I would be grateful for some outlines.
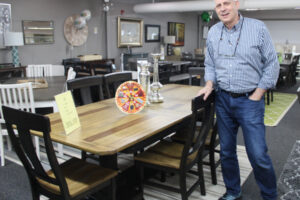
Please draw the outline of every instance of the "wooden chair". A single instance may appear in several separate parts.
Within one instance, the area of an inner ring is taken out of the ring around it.
[[[3,107],[3,112],[9,136],[12,142],[14,148],[26,171],[30,182],[32,195],[34,200],[40,199],[40,194],[55,200],[63,199],[65,200],[80,199],[95,192],[104,187],[111,186],[113,199],[115,199],[115,178],[118,172],[110,169],[103,168],[97,165],[86,162],[77,158],[73,158],[61,164],[58,163],[53,147],[50,135],[50,122],[48,117],[41,115],[26,112],[4,106]],[[30,131],[37,131],[42,133],[47,155],[51,169],[46,172],[34,151],[34,147],[32,143]],[[13,128],[13,126],[17,126],[18,136]]]
[[[220,151],[218,147],[220,143],[218,135],[217,124],[217,122],[214,122],[211,126],[207,137],[205,141],[205,145],[204,150],[202,157],[203,160],[207,155],[209,156],[208,161],[203,161],[203,164],[206,165],[210,166],[212,184],[217,185],[216,169],[220,164],[221,160],[219,159],[216,160],[216,156],[215,155],[216,153],[220,154]],[[187,140],[186,133],[187,135],[188,127],[184,127],[182,128],[176,132],[176,134],[171,137],[172,140],[176,142],[182,143],[186,141]],[[197,133],[199,133],[201,129],[202,123],[201,121],[204,120],[200,118],[197,123],[196,128]],[[191,170],[190,172],[194,174],[198,173],[196,172]],[[164,179],[163,177],[162,180]]]
[[[204,84],[204,67],[191,67],[188,69],[189,77],[189,85],[192,85],[193,81],[193,77],[194,78],[198,76],[200,76],[200,86],[204,86],[205,82]]]
[[[52,76],[52,65],[50,64],[40,64],[38,65],[28,65],[26,75],[27,73],[27,77],[43,77]]]
[[[212,93],[205,102],[202,96],[197,97],[192,100],[192,114],[189,125],[189,129],[187,133],[187,139],[184,144],[181,143],[163,140],[140,154],[135,156],[135,161],[140,173],[140,189],[143,194],[143,183],[169,190],[180,193],[183,200],[187,200],[189,195],[195,190],[198,185],[200,185],[201,195],[206,195],[202,162],[202,155],[204,148],[204,144],[210,128],[214,115],[213,103],[214,101],[214,93]],[[147,180],[144,180],[144,175],[143,170],[145,167],[173,173],[179,174],[179,188],[169,186],[156,182],[151,182]],[[186,183],[186,173],[197,163],[198,171],[198,179],[188,190]],[[203,115],[203,120],[200,133],[196,135],[196,122],[200,115]]]
[[[30,112],[35,113],[34,99],[33,95],[32,84],[30,83],[24,83],[20,84],[0,84],[0,134],[1,156],[1,166],[5,166],[4,151],[4,146],[3,135],[7,135],[7,131],[5,125],[4,126],[5,121],[3,117],[2,106],[3,105],[12,107]],[[40,157],[39,141],[38,137],[34,137],[35,141],[35,149],[38,156],[39,159]],[[7,138],[8,149],[11,149],[11,147],[9,139]]]
[[[285,67],[280,67],[280,72],[277,84],[278,85],[283,82],[285,85],[290,86],[294,86],[292,85],[296,84],[296,71],[300,56],[298,55],[299,56],[294,56],[292,60],[291,64]]]
[[[67,80],[67,85],[68,89],[72,91],[74,101],[76,102],[76,105],[84,105],[98,101],[102,100],[104,99],[103,94],[103,85],[104,87],[103,80],[103,76],[89,76],[85,77],[81,77],[75,79]],[[82,151],[82,159],[91,158],[96,160],[100,160],[97,158],[92,154],[88,154],[84,151]]]
[[[171,81],[168,79],[170,79],[173,66],[172,64],[163,64],[159,65],[159,82],[162,84],[167,84]]]
[[[105,88],[105,92],[106,98],[113,98],[115,95],[115,93],[119,86],[124,82],[132,80],[132,73],[130,72],[114,72],[116,73],[112,73],[106,74],[104,76]]]

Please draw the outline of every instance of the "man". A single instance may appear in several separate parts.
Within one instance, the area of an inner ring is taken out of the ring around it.
[[[221,150],[221,163],[224,182],[226,186],[226,193],[218,200],[238,200],[242,199],[241,192],[239,168],[236,151],[236,139],[239,125],[242,128],[247,154],[253,169],[256,181],[260,189],[263,199],[268,200],[273,200],[277,198],[276,179],[271,160],[267,153],[267,148],[265,138],[264,111],[264,94],[266,90],[275,86],[279,72],[279,64],[277,60],[277,56],[268,31],[266,27],[261,21],[244,17],[238,12],[239,6],[239,0],[215,0],[215,10],[221,22],[218,23],[211,28],[208,34],[207,43],[207,49],[205,61],[205,76],[206,84],[204,88],[199,91],[198,95],[204,94],[205,100],[212,91],[216,88],[216,111]]]

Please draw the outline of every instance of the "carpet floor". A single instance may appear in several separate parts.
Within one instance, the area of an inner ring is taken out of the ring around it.
[[[210,170],[209,167],[204,165],[204,172],[206,191],[206,195],[202,196],[200,193],[200,187],[193,192],[189,198],[189,200],[216,200],[222,196],[225,192],[225,188],[221,172],[221,168],[220,165],[217,169],[217,185],[213,185],[211,182]],[[167,191],[149,186],[145,185],[145,191],[144,200],[180,200],[181,198],[180,194],[172,192]],[[240,166],[241,184],[243,184],[249,175],[251,173],[252,169],[248,160],[246,152],[244,146],[239,146],[238,144],[237,148],[238,158]],[[167,177],[166,184],[174,186],[180,182],[178,176]],[[194,183],[196,176],[189,174],[187,184],[188,186]]]
[[[300,140],[298,140],[294,145],[290,155],[289,156],[281,174],[278,181],[278,191],[280,199],[281,200],[293,200],[300,199]]]
[[[274,92],[274,97],[273,102],[270,103],[270,105],[266,105],[265,108],[265,125],[268,126],[277,126],[280,121],[285,115],[296,101],[297,99],[297,95],[295,94],[282,93]]]
[[[31,195],[29,182],[26,173],[24,169],[20,164],[14,153],[10,152],[7,157],[10,161],[7,160],[6,166],[1,168],[0,173],[0,199],[11,200],[27,200],[31,199]],[[190,196],[189,200],[217,200],[225,191],[224,185],[221,172],[221,168],[220,165],[217,169],[217,176],[218,184],[214,186],[211,182],[210,170],[209,167],[204,165],[204,172],[206,191],[206,196],[201,196],[200,191],[200,187],[195,190]],[[179,194],[148,186],[145,186],[144,197],[145,200],[177,200],[181,199],[180,194]],[[243,184],[249,175],[251,173],[252,169],[249,163],[246,152],[244,146],[237,145],[237,149],[238,157],[240,165],[241,183]],[[132,156],[128,156],[125,154],[121,154],[119,159],[121,168],[126,166],[132,159]],[[178,178],[176,175],[168,177],[167,178],[166,184],[171,185],[176,185],[178,182]],[[195,175],[188,175],[187,185],[190,185],[195,179]],[[43,159],[44,155],[42,153],[42,157],[44,165],[47,169],[47,162]],[[47,198],[42,197],[41,200],[47,200]]]

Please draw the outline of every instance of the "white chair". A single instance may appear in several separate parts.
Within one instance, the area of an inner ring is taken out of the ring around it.
[[[65,83],[64,87],[62,92],[64,92],[68,90],[67,86],[67,82],[69,80],[75,79],[76,75],[76,73],[72,67],[69,67],[67,75],[67,80]]]
[[[52,65],[51,70],[52,68],[52,76],[64,76],[65,74],[65,67],[62,65]]]
[[[2,107],[2,105],[4,105],[15,108],[23,110],[29,112],[35,113],[34,98],[33,96],[32,83],[23,83],[19,84],[0,84],[0,142],[1,148],[0,146],[1,154],[1,166],[5,166],[4,147],[3,135],[7,135],[7,131],[4,126],[3,126],[5,122],[3,118]],[[35,141],[36,152],[37,154],[39,159],[40,159],[40,155],[39,140],[37,136],[34,137]],[[10,147],[9,138],[7,138],[8,146],[10,150]]]
[[[41,64],[37,65],[28,65],[27,68],[27,72],[26,70],[27,77],[41,77],[52,76],[52,65],[50,64]]]

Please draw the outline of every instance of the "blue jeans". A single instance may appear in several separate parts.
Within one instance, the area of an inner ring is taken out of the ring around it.
[[[236,195],[241,191],[240,180],[240,173],[236,150],[238,126],[241,126],[243,133],[247,154],[253,169],[256,181],[261,191],[261,194],[264,200],[275,200],[277,196],[276,179],[271,160],[267,153],[267,147],[265,139],[264,110],[265,110],[264,99],[263,97],[260,101],[252,101],[246,96],[235,98],[232,97],[228,94],[222,91],[218,91],[216,97],[216,112],[218,123],[218,130],[220,139],[222,172],[224,181],[228,194]]]

